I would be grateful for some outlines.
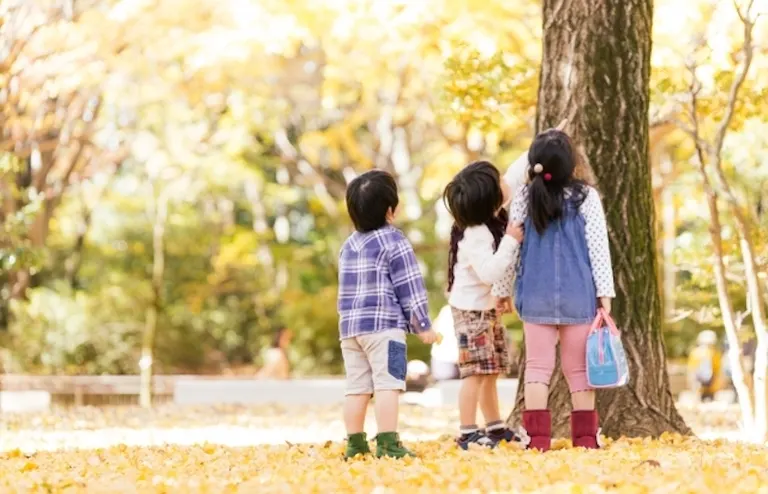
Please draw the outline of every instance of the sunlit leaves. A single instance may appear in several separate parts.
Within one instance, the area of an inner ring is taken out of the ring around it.
[[[490,56],[484,56],[478,49],[466,44],[456,47],[451,57],[445,61],[444,88],[445,106],[443,116],[448,119],[457,119],[465,124],[475,126],[485,131],[508,127],[510,122],[530,116],[535,104],[536,93],[538,84],[538,73],[535,68],[523,63],[513,63],[510,55],[500,52],[496,52]]]
[[[173,492],[259,493],[308,492],[377,493],[414,492],[512,492],[661,493],[678,492],[719,493],[725,481],[733,493],[761,492],[768,483],[765,447],[718,440],[706,441],[666,434],[656,440],[637,438],[608,441],[604,451],[573,450],[568,439],[554,440],[553,451],[546,454],[522,451],[518,445],[503,445],[493,451],[477,447],[463,452],[452,441],[458,413],[455,407],[428,408],[404,406],[400,423],[406,445],[417,453],[418,458],[402,460],[366,458],[344,461],[343,427],[337,406],[292,407],[288,406],[219,406],[182,408],[165,406],[151,413],[126,406],[104,410],[85,408],[41,414],[8,416],[3,424],[0,460],[0,488],[30,492]],[[686,414],[701,433],[736,425],[728,412],[712,410]],[[91,449],[48,451],[75,442],[94,445]]]

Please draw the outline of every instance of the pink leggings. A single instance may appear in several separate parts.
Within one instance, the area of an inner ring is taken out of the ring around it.
[[[556,346],[559,333],[562,369],[569,386],[571,393],[590,390],[586,376],[586,343],[591,324],[567,325],[558,326],[524,323],[525,346],[526,352],[525,375],[525,383],[539,383],[549,385],[556,361]]]

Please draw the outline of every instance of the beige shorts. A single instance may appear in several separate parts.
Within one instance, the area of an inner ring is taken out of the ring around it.
[[[406,387],[407,354],[406,335],[403,330],[390,330],[341,340],[341,346],[346,376],[346,395],[360,395],[371,394],[375,391],[388,390],[397,390],[404,391]]]

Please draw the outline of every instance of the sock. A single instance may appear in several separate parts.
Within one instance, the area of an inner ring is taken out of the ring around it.
[[[464,425],[460,426],[460,433],[463,435],[468,435],[479,431],[478,425],[474,424],[470,424],[472,425]]]
[[[486,424],[486,431],[492,431],[501,430],[506,428],[506,424],[501,420],[495,420],[497,421],[492,421]]]

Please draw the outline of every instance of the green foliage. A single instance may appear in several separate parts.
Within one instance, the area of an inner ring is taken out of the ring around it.
[[[344,206],[344,188],[349,177],[376,166],[397,175],[404,207],[397,224],[411,237],[423,266],[434,315],[444,303],[447,215],[438,204],[443,185],[466,162],[486,155],[502,168],[529,142],[537,98],[540,12],[539,2],[432,0],[428,2],[363,2],[353,8],[341,2],[172,0],[138,5],[101,1],[79,5],[76,13],[43,9],[32,1],[19,8],[5,2],[0,7],[2,41],[21,50],[0,75],[0,89],[9,93],[2,105],[0,172],[0,323],[8,371],[58,373],[135,373],[147,311],[154,302],[152,275],[157,204],[168,200],[155,358],[158,372],[219,372],[228,367],[257,368],[277,329],[288,326],[296,334],[288,355],[297,374],[327,374],[341,371],[336,312],[336,253],[350,229]],[[678,309],[694,314],[670,326],[666,333],[669,352],[682,355],[700,327],[718,327],[701,190],[690,160],[693,147],[676,131],[661,137],[672,151],[680,201],[678,223]],[[727,171],[749,207],[757,210],[766,192],[764,108],[767,86],[751,76],[726,148]],[[689,84],[677,38],[656,28],[653,110],[674,106]],[[722,106],[733,67],[712,62],[711,82],[702,95],[702,118]],[[730,263],[735,304],[744,304],[738,264]],[[429,361],[429,348],[412,339],[408,357]],[[768,220],[764,214],[756,240],[765,259]],[[515,340],[520,339],[520,321],[508,318]],[[709,48],[700,48],[695,55],[705,64]],[[702,30],[705,11],[691,26]],[[707,133],[712,122],[702,119]]]

